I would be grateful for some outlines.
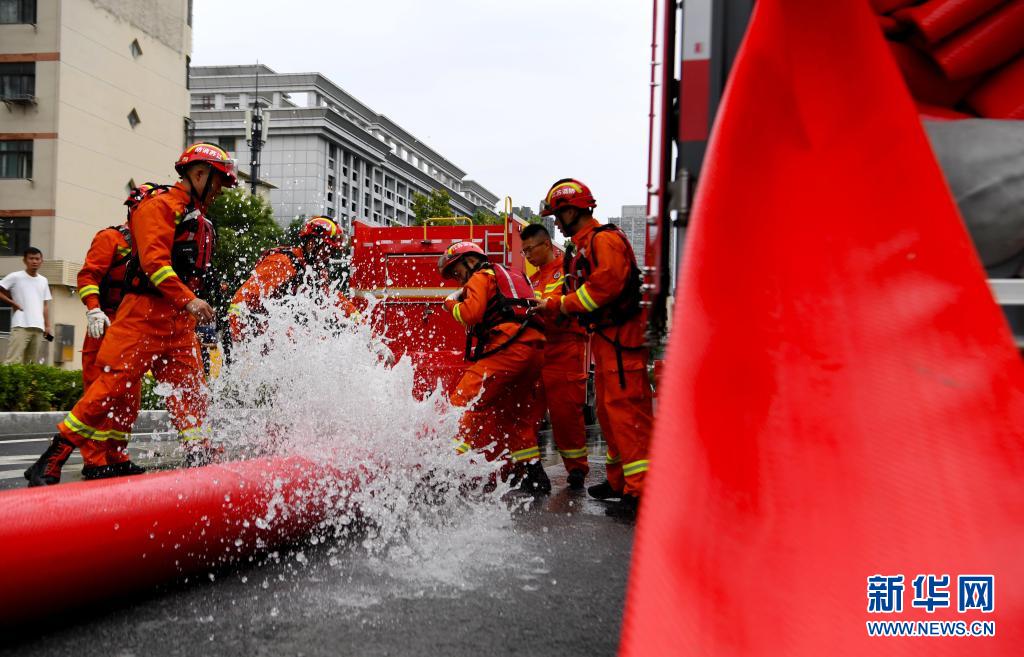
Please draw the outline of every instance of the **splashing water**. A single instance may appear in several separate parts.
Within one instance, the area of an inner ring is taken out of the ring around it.
[[[310,542],[341,542],[365,551],[366,557],[390,563],[399,579],[431,577],[462,588],[467,574],[457,566],[455,538],[498,563],[514,551],[510,518],[516,506],[501,498],[510,489],[500,482],[496,491],[485,494],[483,485],[492,479],[501,465],[454,452],[454,439],[462,409],[452,407],[441,389],[421,400],[413,397],[414,373],[410,360],[404,357],[390,367],[387,362],[390,351],[365,320],[344,317],[335,305],[336,293],[309,292],[316,286],[306,284],[297,295],[265,301],[260,332],[232,348],[232,361],[211,384],[212,401],[207,425],[216,441],[224,445],[229,455],[273,454],[308,458],[323,474],[318,481],[306,482],[309,494],[327,502],[327,516]],[[258,528],[289,512],[283,498],[276,493],[263,517],[251,519]],[[373,315],[373,299],[363,318]],[[481,532],[494,538],[492,542],[480,537]]]

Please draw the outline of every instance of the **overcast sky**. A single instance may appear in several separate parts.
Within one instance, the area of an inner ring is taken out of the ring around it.
[[[619,215],[620,205],[645,203],[651,5],[649,0],[316,0],[226,2],[221,0],[194,1],[193,65],[263,63],[278,72],[320,72],[379,113],[386,115],[501,197],[511,195],[515,204],[535,207],[553,181],[562,177],[577,177],[592,187],[599,205],[596,214],[602,218]]]

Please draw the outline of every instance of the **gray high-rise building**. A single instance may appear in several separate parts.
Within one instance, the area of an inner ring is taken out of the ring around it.
[[[608,218],[608,222],[617,225],[627,236],[632,246],[639,264],[643,266],[646,248],[646,228],[647,224],[646,205],[623,205],[621,209],[621,216]]]
[[[217,143],[238,159],[242,173],[249,173],[250,150],[246,140],[246,111],[258,102],[267,123],[267,139],[261,155],[259,178],[271,184],[269,195],[276,219],[284,224],[298,216],[326,215],[334,218],[347,227],[355,219],[382,225],[409,225],[415,217],[411,208],[414,193],[429,194],[434,190],[447,190],[456,215],[471,216],[478,208],[492,212],[499,197],[466,176],[466,172],[382,114],[378,114],[319,73],[278,73],[264,65],[192,67],[190,78],[192,135],[197,139]]]

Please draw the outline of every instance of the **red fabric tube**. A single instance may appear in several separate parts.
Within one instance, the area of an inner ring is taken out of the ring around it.
[[[957,81],[949,81],[930,58],[915,48],[900,42],[889,42],[889,47],[912,95],[915,99],[929,104],[948,107],[955,105],[969,93],[976,83],[974,78]]]
[[[990,76],[987,80],[967,97],[966,102],[982,116],[989,118],[1024,120],[1024,54]]]
[[[324,469],[306,459],[294,457],[259,460],[115,479],[9,491],[0,496],[0,563],[4,563],[4,575],[0,580],[0,625],[11,625],[46,613],[149,588],[191,573],[199,573],[302,538],[323,518],[328,504],[347,483],[336,480],[322,484]]]
[[[1017,0],[987,15],[969,27],[956,33],[932,50],[932,56],[949,79],[958,80],[988,71],[1011,59],[1024,49],[1024,3]]]
[[[1006,0],[931,0],[920,5],[899,10],[893,15],[899,20],[910,24],[930,43],[935,43],[963,28],[1000,5],[1005,4]]]

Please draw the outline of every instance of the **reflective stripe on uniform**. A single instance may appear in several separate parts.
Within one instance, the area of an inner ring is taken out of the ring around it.
[[[567,459],[584,458],[588,455],[588,451],[586,447],[581,448],[568,450],[559,450],[559,453],[562,457]]]
[[[116,251],[119,256],[124,256],[129,255],[131,251],[130,248],[122,247],[118,247],[117,246]]]
[[[241,305],[237,304],[231,304],[228,306],[227,313],[229,315],[241,315],[242,312]]]
[[[577,291],[577,295],[581,303],[587,311],[592,312],[600,307],[594,302],[587,289],[586,284],[582,284]]]
[[[460,309],[461,305],[461,302],[455,305],[452,309],[452,313],[454,317],[461,325],[465,326],[465,323],[461,317],[461,313]]]
[[[100,430],[85,424],[70,412],[61,423],[72,432],[81,437],[87,439],[101,441],[105,441],[109,439],[123,441],[128,441],[130,438],[130,434],[116,430]]]
[[[149,276],[154,285],[158,285],[172,276],[177,277],[177,275],[171,266],[167,265],[158,269],[158,270]]]
[[[184,442],[201,440],[205,437],[201,427],[194,427],[179,431],[179,439]]]
[[[86,285],[79,289],[79,295],[82,300],[87,296],[95,294],[98,295],[99,293],[99,287],[96,285]]]
[[[623,476],[632,476],[649,470],[649,460],[639,460],[624,464],[623,469]]]
[[[529,448],[524,449],[513,452],[510,455],[510,459],[514,462],[520,462],[540,458],[540,451],[538,446],[534,446]]]
[[[545,292],[548,293],[556,291],[563,286],[563,280],[559,280],[559,281],[549,284],[545,286]]]
[[[620,458],[617,456],[612,456],[609,452],[606,455],[606,465],[612,465],[620,463]]]
[[[456,441],[455,445],[455,449],[458,454],[462,454],[466,453],[470,451],[471,447],[467,442]]]

